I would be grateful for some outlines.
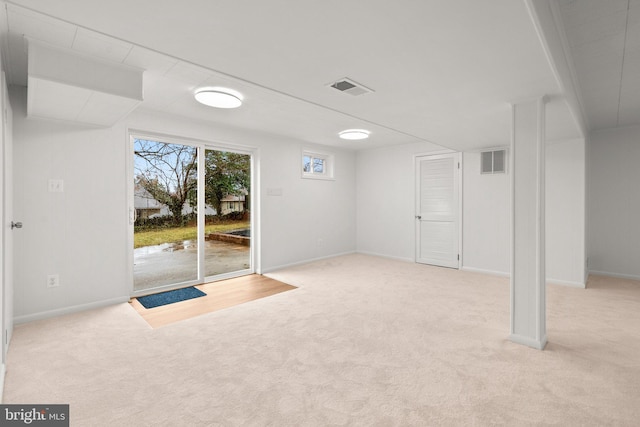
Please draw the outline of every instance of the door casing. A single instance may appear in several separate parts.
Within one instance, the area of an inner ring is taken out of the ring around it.
[[[2,222],[2,226],[0,234],[0,261],[1,267],[0,272],[0,315],[2,348],[1,361],[3,374],[5,365],[7,351],[13,329],[13,289],[14,284],[13,267],[13,233],[20,230],[11,228],[11,222],[15,221],[13,207],[13,148],[12,125],[12,110],[10,106],[5,73],[1,72],[1,100],[2,130],[0,152],[0,164],[2,168],[0,175],[0,215]]]

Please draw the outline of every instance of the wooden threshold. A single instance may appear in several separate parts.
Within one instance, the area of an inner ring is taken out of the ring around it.
[[[134,297],[131,302],[132,306],[153,329],[169,324],[258,299],[294,289],[295,287],[258,274],[253,274],[245,276],[194,286],[207,294],[206,296],[148,309],[147,309]]]

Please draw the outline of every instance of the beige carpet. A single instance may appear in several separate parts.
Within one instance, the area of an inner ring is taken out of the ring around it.
[[[70,403],[73,426],[109,425],[114,426],[318,426],[341,425],[368,426],[602,425],[637,426],[640,422],[640,282],[592,277],[589,290],[548,285],[548,346],[544,352],[507,342],[509,319],[509,280],[361,255],[350,255],[283,270],[269,276],[299,287],[298,291],[284,293],[152,330],[128,304],[18,326],[9,351],[4,403]]]

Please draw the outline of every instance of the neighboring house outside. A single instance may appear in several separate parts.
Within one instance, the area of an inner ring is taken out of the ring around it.
[[[167,207],[156,200],[149,192],[139,185],[135,185],[134,192],[134,206],[137,219],[147,219],[153,217],[165,215],[169,215],[170,213]]]
[[[136,218],[145,219],[172,215],[168,207],[155,199],[149,192],[137,184],[134,189],[134,206],[136,213]],[[234,212],[239,212],[244,211],[245,199],[245,195],[236,196],[228,195],[223,197],[221,204],[221,214],[224,215]],[[187,200],[182,210],[182,214],[185,215],[192,213],[193,209]],[[207,204],[205,207],[205,215],[216,215],[216,210]]]
[[[244,211],[245,201],[245,195],[236,196],[232,195],[227,195],[222,198],[221,203],[221,214],[226,215],[233,212],[240,212]]]

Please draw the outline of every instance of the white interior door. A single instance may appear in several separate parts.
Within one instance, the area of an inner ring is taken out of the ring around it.
[[[446,154],[416,157],[416,180],[417,184],[416,211],[416,262],[446,267],[459,268],[460,202],[460,157],[459,153]]]

